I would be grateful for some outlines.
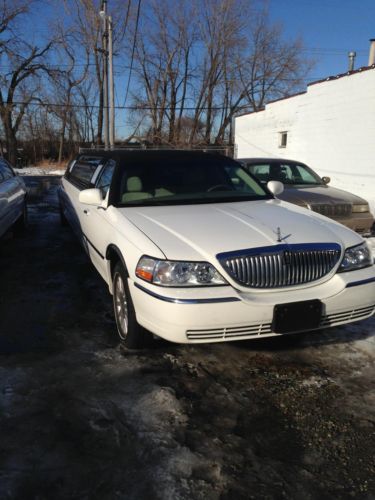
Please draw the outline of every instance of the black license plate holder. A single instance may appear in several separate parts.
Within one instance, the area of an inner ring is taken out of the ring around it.
[[[317,299],[297,302],[280,304],[274,306],[272,329],[275,333],[291,333],[301,331],[310,330],[318,328],[321,322],[322,314],[322,302]]]

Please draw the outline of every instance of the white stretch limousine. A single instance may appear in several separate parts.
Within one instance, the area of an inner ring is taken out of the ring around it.
[[[107,283],[113,298],[118,334],[129,348],[141,347],[150,332],[174,342],[187,343],[216,342],[264,337],[319,329],[351,322],[370,317],[375,312],[375,267],[371,251],[359,234],[323,216],[275,198],[284,186],[275,180],[263,186],[234,160],[222,156],[189,151],[91,151],[87,150],[71,162],[62,181],[59,197],[62,222],[68,220],[81,240],[94,265]]]

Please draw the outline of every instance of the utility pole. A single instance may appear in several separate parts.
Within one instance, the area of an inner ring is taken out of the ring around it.
[[[108,23],[108,44],[109,74],[109,130],[109,140],[110,148],[113,149],[115,142],[115,117],[114,94],[114,86],[113,63],[113,40],[112,17],[110,16],[107,17]]]
[[[104,116],[104,141],[105,149],[108,149],[109,143],[109,127],[108,104],[108,41],[107,18],[107,0],[102,0],[102,6],[101,10],[99,14],[103,21],[103,35],[102,39],[103,53],[103,96],[104,104],[103,108]]]

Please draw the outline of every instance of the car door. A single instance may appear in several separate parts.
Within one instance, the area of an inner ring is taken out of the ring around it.
[[[111,222],[108,218],[108,211],[103,207],[92,206],[81,204],[80,210],[83,215],[82,220],[82,229],[87,246],[88,252],[93,263],[105,280],[107,279],[107,274],[105,255],[107,246],[110,239],[110,234],[113,228]],[[100,172],[95,183],[95,187],[101,190],[103,201],[108,195],[109,190],[116,164],[115,160],[109,159]]]
[[[0,161],[0,235],[3,235],[8,228],[22,215],[25,201],[26,190],[23,184],[14,173],[10,167],[2,158]]]
[[[78,199],[80,191],[92,187],[103,164],[103,157],[91,157],[81,156],[70,165],[62,181],[61,190],[59,194],[62,207],[65,216],[68,220],[74,231],[84,245],[86,250],[88,250],[84,237],[82,224],[84,220],[84,214],[83,209]]]

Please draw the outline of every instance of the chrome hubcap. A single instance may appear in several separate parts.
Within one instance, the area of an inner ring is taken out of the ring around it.
[[[128,333],[128,305],[127,300],[124,283],[122,278],[120,274],[116,274],[115,279],[115,290],[114,297],[116,317],[117,318],[119,334],[122,339],[125,339]]]

